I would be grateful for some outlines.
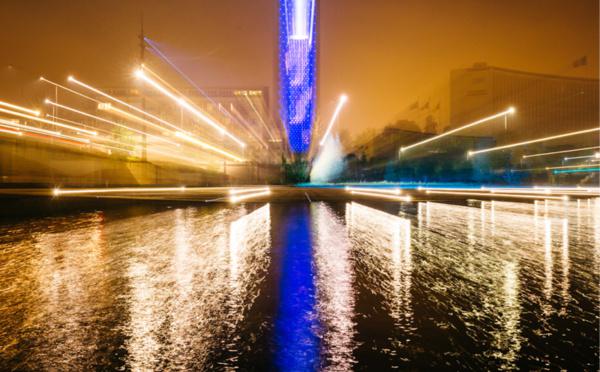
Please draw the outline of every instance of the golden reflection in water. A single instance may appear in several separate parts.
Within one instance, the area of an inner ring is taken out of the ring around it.
[[[451,268],[453,281],[449,282],[431,283],[432,288],[439,288],[447,295],[448,309],[461,318],[463,323],[478,329],[469,334],[474,334],[481,331],[477,324],[483,321],[486,326],[493,325],[489,330],[491,341],[491,354],[499,360],[502,369],[514,369],[520,352],[523,339],[520,328],[522,307],[520,296],[521,289],[519,283],[519,243],[523,243],[525,248],[530,250],[531,235],[527,225],[532,226],[533,217],[499,212],[495,202],[492,219],[492,202],[481,202],[479,210],[473,207],[429,202],[429,206],[432,222],[429,230],[435,236],[440,236],[444,239],[435,245],[445,245],[441,251],[423,252],[432,256],[430,260],[443,260],[436,267]],[[463,303],[455,303],[455,296],[473,298],[472,304],[481,303],[481,306],[471,307]],[[460,237],[464,235],[465,228],[468,236],[472,234],[474,238],[461,242]],[[480,218],[473,218],[478,211]],[[487,338],[482,335],[482,343]],[[493,234],[487,232],[495,230]],[[428,251],[432,248],[424,247]]]
[[[519,293],[518,266],[516,262],[506,261],[504,269],[503,303],[500,309],[501,319],[502,331],[494,333],[497,348],[501,350],[500,357],[504,361],[501,369],[515,369],[514,361],[517,359],[521,346],[521,342],[522,338],[520,334],[521,305],[518,298]]]
[[[89,329],[89,317],[94,317],[96,312],[104,303],[106,287],[104,281],[100,280],[103,267],[101,247],[103,219],[101,212],[79,220],[77,225],[65,231],[40,233],[35,236],[34,248],[40,252],[40,258],[36,272],[37,286],[39,293],[39,303],[29,309],[33,312],[27,322],[36,322],[43,326],[38,345],[32,358],[34,369],[67,369],[72,365],[88,366],[96,350],[98,333]]]
[[[356,332],[354,318],[355,305],[353,285],[354,279],[353,268],[350,260],[351,246],[345,231],[343,223],[325,203],[311,203],[311,214],[313,221],[313,230],[315,234],[314,257],[316,273],[317,310],[321,320],[326,326],[327,331],[322,335],[326,357],[328,364],[323,369],[332,371],[351,370],[356,362],[353,353],[356,346],[354,339]],[[345,211],[349,213],[350,207]]]
[[[354,249],[361,250],[361,263],[367,265],[371,271],[381,273],[381,281],[374,280],[372,291],[381,293],[386,303],[390,315],[398,327],[404,331],[404,339],[396,341],[401,345],[410,339],[410,335],[414,330],[411,288],[412,282],[411,225],[409,220],[353,202],[346,205],[347,215],[352,217],[346,220],[349,227],[350,237]]]
[[[225,308],[229,285],[227,266],[228,234],[228,222],[238,210],[223,210],[195,215],[195,209],[183,210],[179,209],[130,219],[114,227],[113,235],[128,237],[128,253],[122,264],[126,267],[125,277],[128,283],[125,295],[128,312],[128,320],[125,326],[126,365],[128,369],[141,370],[206,368],[211,354],[219,347],[215,344],[215,337],[223,335],[222,325],[228,313]]]
[[[228,324],[233,327],[237,325],[243,320],[246,310],[250,308],[258,295],[257,287],[265,277],[258,273],[264,273],[270,262],[269,254],[271,241],[270,233],[271,229],[270,210],[270,204],[267,204],[234,221],[230,224],[229,245],[229,282],[231,295],[228,302],[228,306],[233,309]]]
[[[562,219],[562,244],[561,255],[562,277],[561,293],[562,303],[560,314],[564,316],[567,312],[567,307],[570,300],[570,296],[569,291],[570,287],[569,278],[570,261],[569,256],[569,224],[568,219]]]
[[[553,282],[553,268],[552,245],[552,224],[550,219],[546,218],[544,220],[544,289],[544,293],[546,300],[546,306],[545,313],[549,312],[551,308],[549,302],[552,296]]]

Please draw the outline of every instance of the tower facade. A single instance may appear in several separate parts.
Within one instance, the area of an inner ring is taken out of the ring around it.
[[[312,128],[315,116],[317,87],[316,82],[316,50],[317,44],[316,31],[316,22],[317,0],[279,0],[279,79],[280,101],[280,116],[286,131],[289,148],[294,154],[303,154],[309,150],[312,134]]]

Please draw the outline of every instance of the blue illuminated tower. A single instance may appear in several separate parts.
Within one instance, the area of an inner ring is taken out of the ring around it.
[[[280,116],[286,131],[289,147],[294,154],[303,154],[309,150],[316,105],[316,9],[316,0],[279,0],[279,67],[280,101]]]

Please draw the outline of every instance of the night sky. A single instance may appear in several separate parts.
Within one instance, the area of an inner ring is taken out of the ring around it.
[[[382,127],[415,100],[443,87],[451,69],[469,66],[476,62],[534,72],[598,78],[598,0],[453,0],[321,0],[320,27],[319,113],[326,118],[330,115],[339,94],[345,91],[351,98],[342,124],[355,134],[367,127]],[[37,78],[42,75],[62,83],[70,73],[101,87],[126,86],[133,81],[131,74],[137,62],[140,15],[143,10],[146,35],[159,43],[180,66],[202,87],[273,87],[276,76],[277,0],[177,0],[161,1],[93,0],[79,1],[3,0],[0,4],[0,68],[0,99],[28,105],[39,105],[42,92]],[[574,59],[588,55],[588,65],[575,69],[571,66]]]

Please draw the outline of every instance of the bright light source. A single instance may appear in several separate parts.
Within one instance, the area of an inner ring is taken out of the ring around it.
[[[529,144],[547,141],[572,136],[599,131],[600,131],[599,127],[578,131],[552,136],[526,141],[516,143],[507,145],[490,148],[476,151],[469,151],[468,154],[469,156],[495,151],[516,147]]]
[[[129,188],[101,188],[79,189],[74,189],[64,190],[57,188],[53,189],[53,195],[57,196],[62,195],[94,194],[111,193],[119,193],[121,192],[126,193],[145,192],[143,193],[160,192],[172,192],[177,191],[182,192],[186,191],[186,187],[131,187]]]
[[[348,98],[345,94],[342,94],[339,98],[338,103],[331,118],[325,133],[321,141],[320,142],[320,146],[324,145],[329,134],[339,115],[342,108],[345,104],[347,102]]]
[[[5,102],[0,101],[0,106],[2,106],[21,111],[35,116],[39,116],[40,115],[40,111],[36,110],[34,110],[20,106]]]
[[[401,147],[399,152],[403,152],[411,148],[431,142],[447,136],[462,130],[467,129],[504,116],[515,113],[515,109],[512,107],[504,111],[482,119],[476,121],[471,123],[449,131],[416,143],[408,146]]]

